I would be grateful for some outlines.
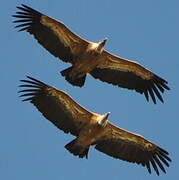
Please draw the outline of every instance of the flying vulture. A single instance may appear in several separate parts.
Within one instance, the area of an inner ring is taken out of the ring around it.
[[[103,114],[99,114],[91,112],[80,105],[73,100],[68,94],[31,77],[27,76],[30,79],[26,80],[20,80],[25,84],[21,84],[20,87],[26,88],[18,92],[23,93],[21,96],[27,97],[22,101],[28,101],[32,103],[43,115],[46,118],[54,124],[58,128],[62,130],[66,133],[70,133],[77,137],[67,144],[65,148],[74,155],[81,158],[88,157],[88,152],[91,145],[94,145],[97,150],[115,158],[134,163],[140,164],[148,169],[149,174],[152,171],[151,166],[154,170],[159,176],[159,169],[166,173],[164,166],[165,164],[168,168],[170,160],[168,152],[161,148],[155,144],[149,141],[140,135],[136,134],[130,132],[113,125],[108,119],[109,113]]]
[[[25,5],[21,5],[23,6],[17,7],[20,11],[15,13],[17,14],[12,16],[19,19],[13,22],[21,24],[16,26],[18,28],[22,28],[18,31],[26,31],[33,35],[42,46],[52,54],[56,57],[60,58],[62,61],[73,64],[72,66],[60,72],[62,76],[64,76],[67,81],[73,85],[81,87],[84,85],[87,73],[91,75],[95,78],[100,80],[123,88],[127,88],[135,91],[139,93],[144,94],[148,102],[151,95],[152,100],[156,105],[156,95],[160,101],[163,102],[163,99],[161,95],[165,90],[169,90],[169,87],[167,85],[167,81],[163,79],[136,62],[128,60],[118,56],[112,54],[104,50],[104,46],[107,40],[107,39],[97,42],[99,43],[88,41],[75,34],[65,25],[63,23],[49,17]]]

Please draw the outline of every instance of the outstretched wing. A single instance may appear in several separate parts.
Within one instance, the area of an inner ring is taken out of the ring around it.
[[[27,83],[19,86],[22,87],[27,88],[18,92],[23,93],[25,93],[20,96],[23,97],[28,97],[22,101],[28,101],[32,103],[43,115],[45,117],[60,129],[64,131],[66,133],[70,133],[73,135],[78,136],[79,133],[82,128],[87,124],[88,124],[93,114],[75,102],[69,95],[62,91],[58,90],[57,89],[46,84],[31,77],[27,76],[30,80],[21,80],[21,82]]]
[[[20,11],[15,13],[17,14],[12,16],[19,19],[14,21],[14,23],[19,23],[21,24],[16,26],[17,28],[21,28],[20,31],[26,31],[33,35],[42,46],[52,54],[56,57],[58,57],[62,60],[69,63],[73,64],[74,58],[76,56],[88,45],[88,42],[78,36],[72,32],[61,22],[55,20],[29,7],[25,5],[21,5],[23,6],[17,7]]]
[[[95,148],[100,151],[110,156],[126,161],[134,163],[140,164],[145,167],[147,167],[149,173],[151,173],[151,165],[156,172],[158,176],[159,174],[159,168],[165,173],[166,173],[165,169],[163,165],[169,166],[169,162],[172,160],[168,157],[168,152],[157,146],[153,143],[145,139],[141,136],[124,130],[117,127],[109,123],[108,123],[105,130],[104,131],[104,135],[98,140],[93,144],[96,144]]]
[[[163,102],[163,99],[161,95],[164,91],[165,90],[169,90],[169,88],[167,85],[167,81],[161,78],[150,71],[146,69],[138,63],[121,58],[122,57],[115,56],[111,54],[106,51],[104,51],[101,57],[101,63],[92,71],[90,73],[93,77],[101,80],[102,81],[113,84],[123,88],[127,88],[132,90],[136,90],[136,92],[146,95],[145,96],[148,102],[149,98],[149,94],[156,105],[156,96],[158,97],[161,102]]]

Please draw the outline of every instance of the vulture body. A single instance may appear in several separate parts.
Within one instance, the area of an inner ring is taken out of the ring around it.
[[[76,156],[78,156],[81,158],[88,157],[88,153],[90,146],[95,146],[95,149],[115,158],[134,163],[140,164],[148,169],[149,174],[152,171],[151,166],[154,170],[159,176],[159,169],[166,173],[164,165],[169,166],[170,159],[168,152],[141,136],[137,134],[132,133],[113,125],[107,120],[109,113],[104,114],[100,114],[91,112],[80,105],[73,100],[68,94],[31,77],[28,77],[28,80],[20,80],[24,83],[19,86],[25,88],[19,92],[24,94],[20,95],[26,98],[22,101],[28,101],[32,103],[43,115],[46,118],[53,123],[56,127],[60,129],[66,133],[70,133],[77,137],[64,147],[70,152]]]
[[[167,81],[163,79],[136,62],[128,60],[118,56],[112,54],[103,49],[107,39],[102,40],[97,43],[85,40],[75,34],[66,26],[63,23],[53,19],[25,5],[21,5],[23,6],[17,7],[20,11],[13,16],[19,19],[14,21],[16,23],[21,23],[15,27],[20,28],[20,31],[26,31],[33,35],[41,45],[53,55],[59,58],[63,61],[72,64],[72,66],[60,72],[62,76],[64,76],[67,81],[73,85],[81,87],[85,84],[86,75],[89,74],[95,78],[100,80],[120,87],[129,89],[145,95],[148,102],[151,95],[152,100],[156,105],[156,95],[160,101],[163,102],[163,99],[161,95],[165,90],[169,90],[169,87],[167,85]]]

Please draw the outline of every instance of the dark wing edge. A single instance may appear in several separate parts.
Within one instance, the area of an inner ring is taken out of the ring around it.
[[[155,145],[154,144],[155,147],[150,149],[143,147],[142,147],[134,142],[132,142],[125,140],[120,137],[120,135],[115,135],[118,137],[113,138],[114,136],[114,131],[109,134],[113,134],[113,135],[108,137],[108,135],[105,136],[100,139],[93,144],[97,150],[115,158],[119,159],[133,163],[138,163],[136,164],[141,165],[147,168],[148,171],[151,175],[152,169],[151,171],[151,166],[158,176],[160,175],[159,169],[165,173],[166,173],[166,171],[164,167],[164,165],[168,167],[169,167],[169,162],[171,162],[171,160],[169,157],[169,153],[165,150]]]
[[[27,97],[22,101],[28,101],[32,103],[43,115],[46,118],[50,121],[58,128],[62,130],[66,133],[70,133],[76,137],[79,133],[84,124],[81,122],[77,122],[73,121],[73,117],[72,117],[67,113],[69,112],[64,112],[63,107],[59,105],[61,103],[59,102],[55,102],[59,99],[56,100],[57,97],[53,98],[51,94],[48,93],[49,89],[51,90],[49,91],[54,91],[59,92],[58,90],[36,79],[29,76],[26,77],[30,80],[20,80],[21,82],[26,83],[19,86],[19,87],[28,88],[17,92],[20,93],[25,93],[19,96],[22,97]]]
[[[26,5],[22,4],[22,6],[17,6],[17,9],[21,10],[12,16],[16,18],[19,19],[12,22],[17,23],[21,23],[18,25],[14,27],[16,28],[20,28],[19,32],[20,31],[26,31],[33,35],[41,45],[53,55],[56,57],[58,57],[65,62],[68,62],[73,63],[73,54],[71,51],[70,47],[64,45],[63,43],[57,35],[49,28],[41,24],[41,17],[45,15],[37,11]],[[63,26],[67,29],[61,22],[61,26]],[[60,22],[58,22],[54,20],[54,22],[58,23]]]
[[[25,93],[21,95],[20,96],[20,97],[24,97],[28,96],[29,97],[22,100],[23,101],[28,101],[32,102],[34,97],[38,96],[39,95],[46,90],[46,89],[52,87],[36,79],[29,76],[25,76],[29,79],[31,80],[20,80],[20,82],[26,83],[28,84],[19,85],[19,87],[31,88],[33,89],[25,89],[17,92],[20,93]]]
[[[163,104],[164,101],[161,95],[162,92],[163,94],[165,90],[170,90],[170,89],[167,85],[168,82],[165,80],[154,74],[152,78],[148,80],[143,79],[139,76],[132,72],[126,72],[118,70],[107,68],[101,69],[103,68],[95,68],[94,70],[89,73],[95,78],[108,83],[119,86],[119,87],[126,88],[131,90],[135,90],[137,92],[141,94],[144,94],[147,101],[149,101],[149,94],[152,99],[153,103],[156,104],[156,95]]]

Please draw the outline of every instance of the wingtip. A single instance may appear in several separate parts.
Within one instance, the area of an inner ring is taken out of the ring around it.
[[[28,6],[22,3],[23,4],[21,4],[18,6],[15,7],[18,8],[18,9],[24,7],[24,8],[28,7]]]

